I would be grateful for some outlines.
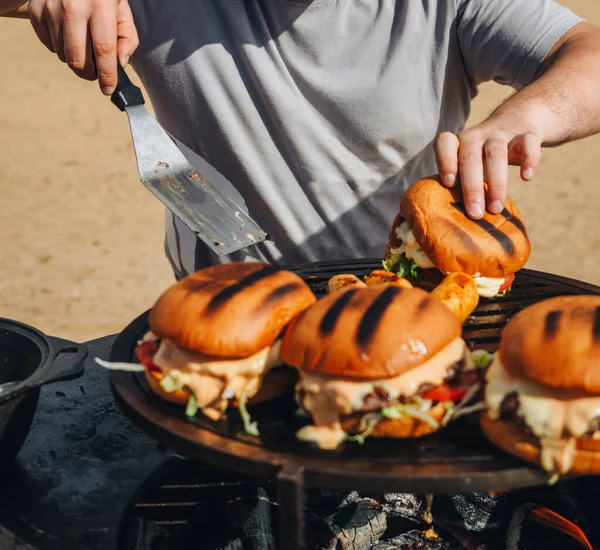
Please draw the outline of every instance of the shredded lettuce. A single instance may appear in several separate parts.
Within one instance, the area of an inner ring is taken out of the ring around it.
[[[441,424],[442,426],[446,426],[451,420],[455,418],[455,410],[456,408],[454,403],[450,401],[446,401],[441,404],[446,408],[446,412],[443,418],[442,419]]]
[[[188,401],[186,406],[185,413],[187,417],[194,417],[197,413],[199,409],[195,396],[192,394],[189,395]]]
[[[169,373],[161,379],[159,383],[161,387],[164,391],[168,393],[172,393],[178,390],[182,389],[184,384],[182,379],[174,373]]]
[[[496,296],[496,298],[501,298],[506,296],[508,292],[512,289],[512,286],[499,293]]]
[[[483,349],[479,349],[470,352],[470,356],[474,364],[474,368],[487,368],[492,360],[492,354]]]
[[[398,270],[398,276],[405,277],[418,278],[420,274],[420,268],[418,264],[414,260],[403,257],[403,258],[399,265]]]
[[[244,429],[248,434],[257,436],[259,435],[259,431],[257,426],[257,422],[251,422],[251,417],[247,410],[246,406],[246,402],[248,397],[247,393],[247,389],[245,389],[240,397],[238,409],[244,425]]]
[[[370,436],[374,429],[381,419],[381,414],[377,413],[368,413],[362,417],[358,427],[360,433],[353,436],[349,436],[346,438],[350,441],[357,442],[361,445],[364,444],[366,438]]]
[[[101,359],[96,357],[95,362],[99,365],[107,369],[112,370],[116,370],[130,372],[143,372],[147,368],[140,364],[135,363],[117,362],[113,362],[105,361]]]
[[[382,265],[384,269],[385,270],[389,272],[394,272],[395,271],[395,267],[399,261],[400,259],[400,255],[391,255],[391,257],[386,259],[382,261]]]
[[[393,254],[381,263],[386,271],[397,273],[400,277],[405,277],[418,278],[420,274],[420,267],[413,259],[409,259],[403,254]]]
[[[436,429],[440,427],[437,421],[436,421],[423,411],[411,405],[405,405],[399,404],[394,406],[382,409],[381,414],[384,417],[390,419],[398,419],[405,416],[413,417],[424,422],[433,428]]]

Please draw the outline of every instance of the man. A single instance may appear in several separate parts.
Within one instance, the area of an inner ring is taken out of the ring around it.
[[[159,121],[177,140],[210,162],[237,187],[226,191],[241,202],[274,240],[230,256],[236,259],[252,257],[287,263],[381,255],[402,193],[413,180],[439,171],[446,185],[462,184],[469,214],[479,219],[485,210],[500,212],[506,195],[508,164],[520,165],[522,180],[531,180],[539,162],[542,148],[600,132],[600,31],[551,0],[177,0],[29,0],[0,0],[0,13],[29,18],[40,40],[82,78],[96,78],[90,50],[94,45],[101,90],[109,95],[115,87],[117,57],[124,66],[130,57],[153,103]],[[217,260],[180,221],[167,214],[166,250],[178,277]],[[519,90],[481,125],[463,130],[478,83],[494,80]],[[484,176],[490,187],[486,197],[483,190]]]

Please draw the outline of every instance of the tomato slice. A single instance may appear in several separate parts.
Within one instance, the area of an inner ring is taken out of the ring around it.
[[[510,288],[514,281],[515,275],[514,273],[509,275],[505,276],[505,281],[499,290],[499,294]]]
[[[159,367],[154,364],[153,359],[155,354],[158,349],[159,341],[142,341],[135,349],[135,353],[136,357],[141,364],[151,371],[162,371]]]
[[[432,401],[440,402],[449,401],[456,402],[461,400],[466,395],[466,388],[452,387],[446,384],[441,385],[427,391],[421,395],[424,399],[428,399]]]

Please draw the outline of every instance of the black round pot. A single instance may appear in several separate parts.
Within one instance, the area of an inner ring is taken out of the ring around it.
[[[83,374],[83,363],[87,354],[87,347],[70,341],[47,336],[30,326],[0,317],[0,468],[15,459],[28,434],[36,411],[41,386],[55,381],[76,378]],[[7,382],[18,382],[9,389],[2,391],[1,385]],[[70,357],[62,357],[68,353]]]

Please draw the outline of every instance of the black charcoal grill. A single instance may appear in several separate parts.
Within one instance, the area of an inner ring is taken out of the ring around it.
[[[276,485],[280,540],[285,540],[285,550],[305,549],[303,514],[306,487],[373,493],[430,493],[471,492],[530,487],[546,483],[549,476],[537,468],[531,467],[495,449],[482,437],[475,419],[463,418],[440,432],[424,438],[404,441],[368,440],[362,446],[349,443],[334,452],[320,451],[307,444],[295,440],[294,433],[306,421],[296,415],[296,407],[289,398],[257,406],[251,411],[253,420],[257,420],[261,433],[258,437],[245,434],[238,412],[229,413],[226,419],[214,422],[200,415],[193,419],[186,418],[181,408],[165,402],[152,393],[139,373],[111,372],[111,384],[117,402],[132,419],[157,439],[184,455],[238,473],[225,483],[253,485],[255,478],[270,480]],[[503,327],[513,314],[536,302],[555,296],[574,294],[600,294],[600,288],[566,278],[523,269],[517,275],[511,292],[503,298],[481,300],[480,305],[464,324],[464,338],[472,349],[495,350]],[[349,265],[347,261],[314,263],[290,268],[304,278],[318,296],[325,295],[327,282],[335,274],[352,273],[361,278],[382,265],[377,260],[358,260]],[[130,324],[115,341],[110,357],[112,361],[132,361],[135,344],[147,329],[147,313]],[[177,518],[169,517],[162,520],[154,518],[157,523],[176,524]],[[162,507],[171,510],[186,507],[183,503]]]

